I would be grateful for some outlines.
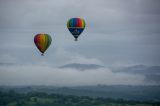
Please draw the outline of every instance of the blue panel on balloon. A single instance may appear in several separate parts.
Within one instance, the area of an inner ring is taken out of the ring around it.
[[[82,33],[84,28],[69,28],[69,30],[72,34],[73,35],[77,35],[78,36]]]

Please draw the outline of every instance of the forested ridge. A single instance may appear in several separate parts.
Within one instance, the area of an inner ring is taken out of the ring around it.
[[[4,92],[0,91],[0,106],[160,106],[160,102],[150,101],[140,101],[126,100],[120,99],[102,98],[94,98],[86,96],[75,96],[71,95],[53,94],[49,94],[42,92],[34,92],[22,93],[18,93],[13,90],[8,91],[10,92]]]

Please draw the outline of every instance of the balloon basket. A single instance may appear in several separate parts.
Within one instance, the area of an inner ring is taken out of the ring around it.
[[[75,41],[78,41],[77,37],[76,39],[75,37]]]

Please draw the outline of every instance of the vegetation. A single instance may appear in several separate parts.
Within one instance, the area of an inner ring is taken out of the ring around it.
[[[160,102],[151,102],[129,101],[121,99],[116,99],[118,100],[107,98],[93,98],[85,96],[80,96],[64,95],[54,94],[50,94],[39,92],[34,92],[22,93],[18,93],[12,90],[8,91],[10,92],[0,92],[0,106],[160,106]]]
[[[49,86],[45,86],[41,85],[43,86],[0,86],[0,91],[7,92],[11,91],[9,90],[14,90],[15,92],[20,93],[36,92],[44,92],[48,94],[58,94],[67,95],[84,96],[88,96],[94,98],[100,97],[105,98],[109,98],[116,99],[120,98],[126,100],[143,101],[160,101],[160,87],[159,85],[155,86],[138,86],[120,85],[113,85],[107,86],[103,85],[91,86],[86,86],[68,87],[63,87]]]

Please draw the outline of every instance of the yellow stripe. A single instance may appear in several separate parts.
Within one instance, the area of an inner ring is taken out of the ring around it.
[[[42,52],[44,52],[45,48],[45,44],[44,46],[45,42],[45,37],[43,33],[41,36],[41,40]]]
[[[81,21],[82,27],[84,27],[84,23],[82,18]]]
[[[45,51],[47,47],[48,37],[47,36],[49,35],[45,34]]]
[[[68,19],[67,26],[68,28],[69,26],[69,21]]]
[[[44,33],[44,52],[46,48],[47,38],[46,40],[46,35]]]
[[[85,22],[83,18],[83,27],[85,27]]]

